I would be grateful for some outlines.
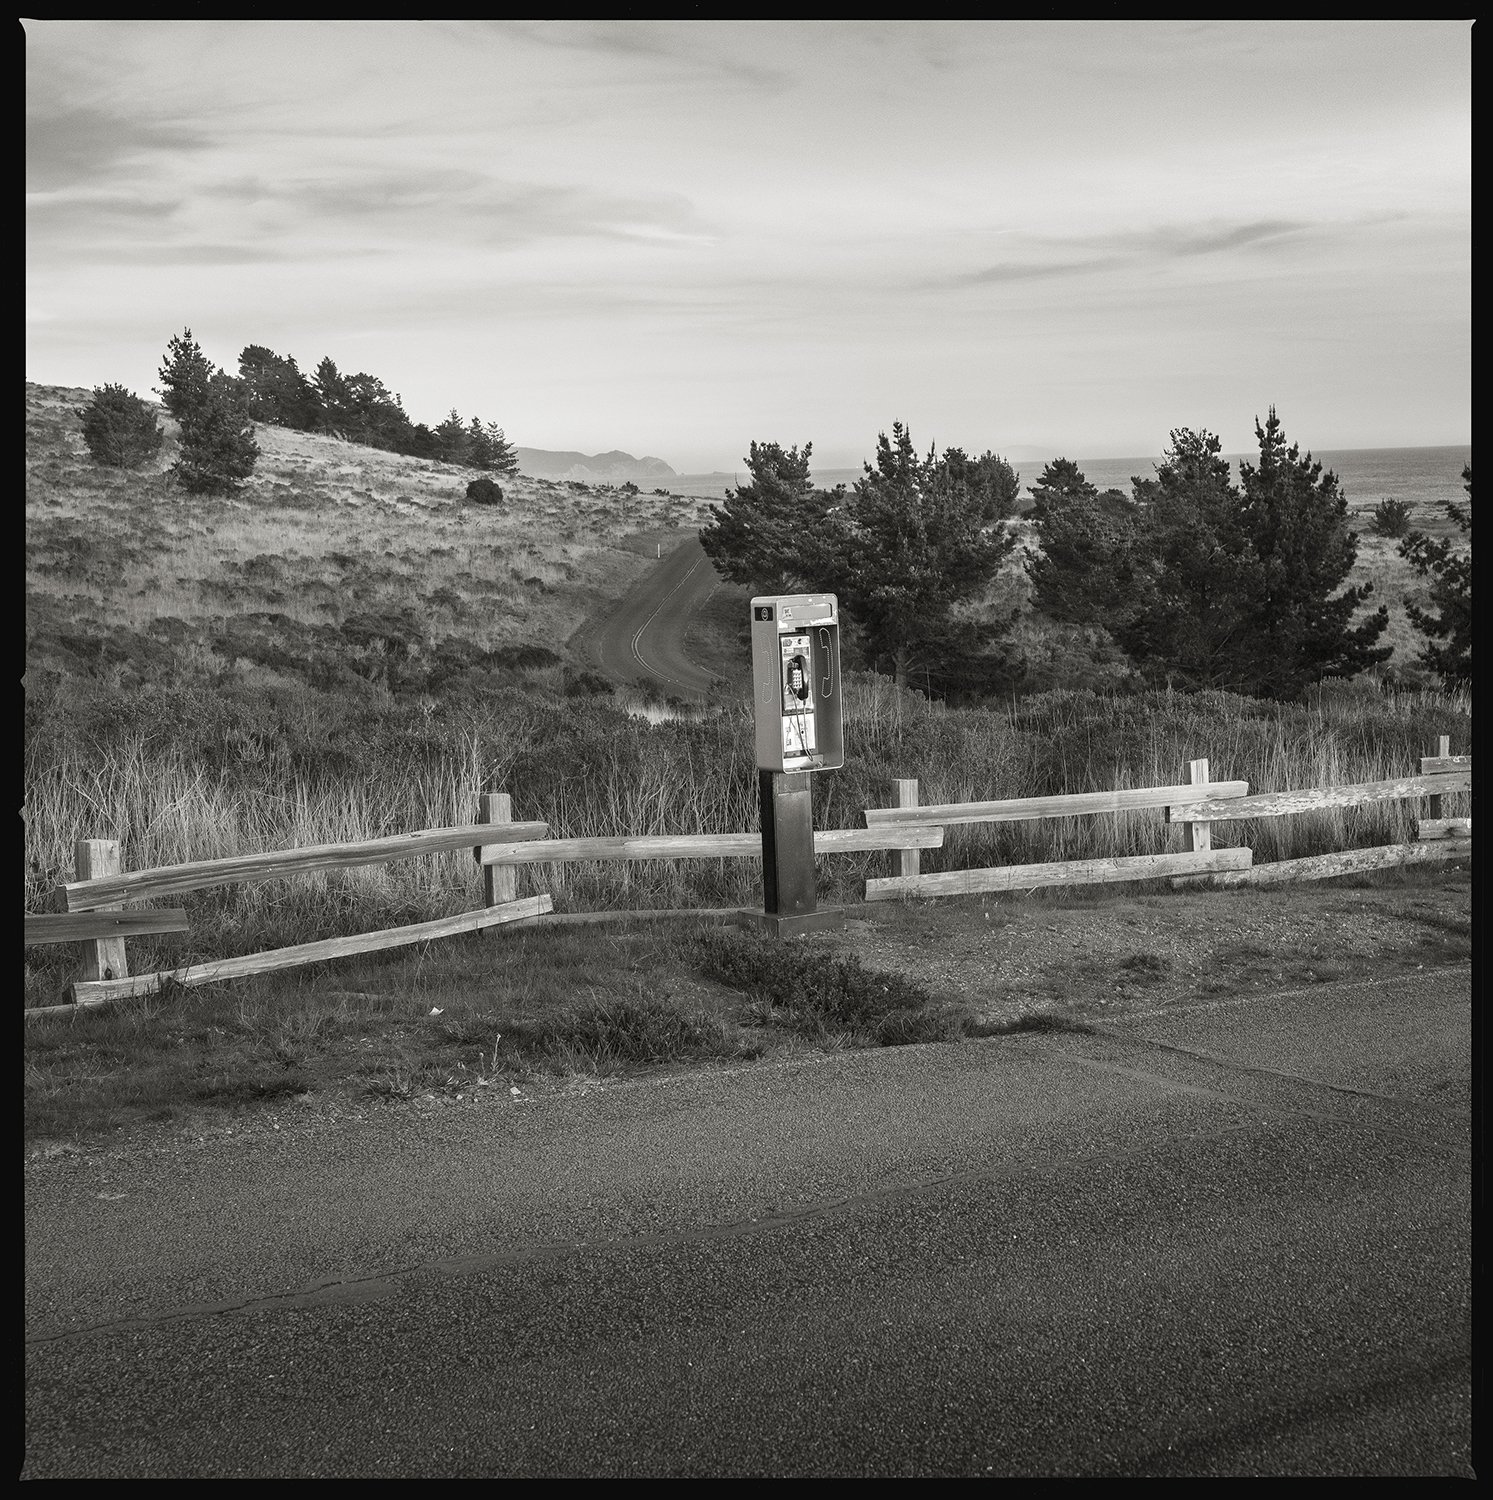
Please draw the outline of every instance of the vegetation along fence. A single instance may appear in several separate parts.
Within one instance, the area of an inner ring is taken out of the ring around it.
[[[25,916],[26,943],[83,943],[83,973],[72,989],[73,1004],[27,1010],[32,1016],[158,992],[165,984],[199,985],[537,919],[553,911],[549,894],[516,899],[517,866],[587,860],[760,858],[759,832],[550,839],[544,822],[514,822],[509,793],[484,795],[478,823],[350,843],[322,845],[132,871],[123,870],[117,841],[87,839],[76,844],[76,879],[62,886],[67,913]],[[1204,880],[1223,885],[1280,883],[1468,855],[1472,819],[1442,817],[1442,796],[1471,790],[1471,756],[1451,756],[1444,735],[1437,755],[1422,758],[1418,776],[1250,796],[1248,782],[1210,779],[1208,760],[1192,760],[1187,783],[999,801],[919,806],[916,779],[895,781],[896,807],[866,810],[866,828],[816,830],[815,855],[889,849],[894,854],[895,875],[866,880],[866,901],[1035,889],[1040,886],[1169,878],[1178,885]],[[131,977],[124,942],[130,936],[189,930],[183,910],[123,906],[126,901],[149,900],[231,883],[251,883],[425,855],[471,846],[484,871],[483,907],[446,918]],[[1177,852],[919,873],[920,851],[942,847],[945,828],[952,825],[1096,815],[1159,808],[1169,823],[1181,825],[1185,848]],[[1214,823],[1303,813],[1390,799],[1426,799],[1415,842],[1254,865],[1249,847],[1212,848]],[[659,913],[572,914],[575,921]]]

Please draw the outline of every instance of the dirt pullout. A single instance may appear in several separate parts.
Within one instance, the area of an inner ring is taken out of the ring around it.
[[[1037,1013],[1086,1020],[1234,996],[1305,988],[1330,981],[1366,980],[1471,962],[1471,875],[1468,869],[1445,869],[1347,883],[1305,884],[1293,888],[1178,891],[1133,896],[1098,887],[1091,892],[875,905],[851,913],[844,934],[821,940],[857,955],[867,965],[907,976],[944,996],[969,1001],[985,1023],[999,1024]]]

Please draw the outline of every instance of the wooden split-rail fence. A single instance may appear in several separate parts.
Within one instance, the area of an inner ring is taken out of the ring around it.
[[[25,943],[78,943],[84,947],[83,973],[72,987],[73,1004],[29,1009],[27,1015],[49,1014],[157,992],[169,983],[194,986],[540,919],[590,921],[637,917],[738,917],[736,911],[613,912],[554,916],[550,895],[516,898],[517,866],[591,860],[760,858],[760,832],[552,839],[544,822],[514,822],[509,793],[484,795],[478,823],[374,839],[124,871],[118,841],[85,839],[76,845],[76,879],[60,887],[66,913],[25,916]],[[815,831],[815,855],[892,850],[895,874],[866,880],[867,902],[1034,889],[1041,886],[1170,878],[1173,883],[1270,884],[1467,855],[1471,846],[1471,819],[1442,817],[1443,796],[1471,790],[1471,756],[1451,756],[1444,736],[1437,755],[1423,758],[1417,777],[1250,796],[1246,781],[1211,781],[1207,759],[1190,761],[1188,783],[987,802],[919,806],[916,779],[895,781],[896,807],[866,810],[866,828]],[[184,910],[125,906],[231,883],[253,883],[308,873],[340,870],[471,847],[483,870],[483,907],[432,921],[131,976],[124,939],[190,929]],[[921,851],[942,846],[947,826],[1112,813],[1154,808],[1183,830],[1184,849],[1179,852],[921,873]],[[1418,821],[1418,841],[1255,866],[1250,848],[1212,848],[1211,825],[1224,821],[1294,814],[1390,799],[1427,799],[1427,816]]]

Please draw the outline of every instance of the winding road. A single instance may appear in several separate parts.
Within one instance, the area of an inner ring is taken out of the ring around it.
[[[666,695],[694,702],[703,701],[714,681],[712,674],[689,659],[684,650],[684,633],[690,618],[721,582],[697,537],[689,537],[643,575],[614,607],[597,615],[577,632],[571,643],[595,668],[619,684],[652,682]]]

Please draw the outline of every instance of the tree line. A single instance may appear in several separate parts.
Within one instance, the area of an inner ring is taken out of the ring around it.
[[[1095,629],[1110,638],[1140,680],[1186,690],[1219,689],[1284,700],[1328,676],[1350,677],[1388,659],[1386,605],[1356,619],[1374,591],[1372,584],[1347,585],[1358,543],[1336,475],[1289,442],[1272,406],[1264,425],[1256,419],[1257,461],[1243,463],[1238,486],[1215,434],[1177,428],[1153,477],[1133,477],[1132,492],[1096,489],[1066,457],[1047,463],[1032,490],[1036,546],[1021,558],[1034,609],[1049,620]],[[1023,672],[1007,641],[1019,610],[1001,613],[982,607],[1002,566],[1014,551],[1019,475],[993,452],[973,459],[957,448],[919,455],[902,423],[895,423],[852,488],[816,489],[808,472],[812,448],[753,442],[746,462],[750,481],[729,491],[700,538],[721,575],[761,593],[835,592],[864,665],[947,692],[972,694],[1016,687]],[[1428,637],[1421,661],[1451,685],[1471,682],[1470,552],[1412,530],[1398,549],[1430,586],[1431,610],[1406,606],[1411,622]],[[1470,503],[1445,509],[1470,540],[1471,466],[1462,473]]]
[[[330,356],[322,359],[309,380],[294,359],[253,343],[240,352],[237,377],[228,374],[208,359],[188,328],[169,341],[158,376],[163,404],[181,426],[181,454],[170,472],[188,491],[230,493],[252,474],[259,450],[252,434],[255,422],[322,434],[410,456],[501,474],[517,471],[517,453],[497,423],[462,418],[454,407],[436,428],[411,421],[398,394],[389,391],[381,379],[363,372],[343,376]],[[152,406],[119,384],[95,388],[88,406],[80,409],[85,441],[96,462],[134,468],[157,454],[163,439]]]

